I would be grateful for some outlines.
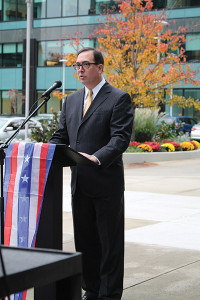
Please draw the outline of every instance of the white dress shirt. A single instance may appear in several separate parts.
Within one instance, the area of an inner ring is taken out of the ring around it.
[[[101,82],[95,87],[92,89],[93,93],[92,96],[93,100],[94,100],[99,91],[105,83],[107,81],[103,78]],[[85,88],[85,92],[84,103],[83,112],[85,108],[87,103],[89,90],[86,86]]]

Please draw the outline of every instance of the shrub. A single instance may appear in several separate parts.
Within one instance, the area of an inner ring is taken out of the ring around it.
[[[147,140],[152,140],[153,137],[152,132],[152,131],[147,128],[141,128],[136,131],[135,132],[135,138],[138,142],[142,143],[146,141]]]
[[[152,141],[157,132],[157,126],[158,120],[165,114],[159,114],[159,109],[141,108],[136,108],[135,111],[134,127],[135,135],[135,141],[142,142],[140,143],[147,141]]]
[[[159,141],[166,139],[172,139],[174,140],[180,133],[180,129],[178,126],[177,128],[174,121],[172,124],[166,124],[164,123],[166,122],[162,121],[160,126],[158,126],[157,133],[155,138],[158,142]]]
[[[41,128],[37,127],[38,128],[33,128],[31,129],[32,139],[38,142],[48,143],[49,141],[49,140],[53,134],[58,128],[59,120],[58,115],[56,112],[52,112],[52,119],[48,120],[42,120],[40,121],[41,125]]]

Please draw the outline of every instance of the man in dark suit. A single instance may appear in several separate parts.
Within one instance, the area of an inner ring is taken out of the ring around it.
[[[129,145],[133,122],[133,115],[131,99],[128,94],[111,86],[102,76],[104,63],[103,55],[99,50],[92,48],[83,48],[78,54],[75,66],[80,81],[84,84],[84,88],[67,96],[63,106],[60,118],[59,129],[49,142],[66,144],[100,166],[78,166],[72,167],[71,189],[72,193],[72,209],[74,226],[75,246],[77,251],[82,252],[83,258],[83,281],[82,286],[85,291],[84,300],[98,300],[102,299],[111,300],[120,300],[122,295],[123,287],[124,253],[124,174],[122,158],[122,154]]]

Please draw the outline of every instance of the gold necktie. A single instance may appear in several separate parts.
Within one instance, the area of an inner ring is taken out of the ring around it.
[[[84,110],[83,115],[84,116],[87,111],[93,100],[92,96],[93,92],[92,90],[89,90],[88,94],[88,98],[86,106]]]

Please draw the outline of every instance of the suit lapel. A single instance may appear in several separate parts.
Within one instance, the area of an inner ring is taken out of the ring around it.
[[[82,119],[82,123],[86,121],[100,105],[107,99],[109,94],[111,91],[111,86],[106,82],[102,87],[96,96],[85,115]]]
[[[85,90],[84,88],[80,90],[79,93],[80,102],[78,102],[78,121],[80,125],[82,121],[83,110],[84,100],[84,96]]]

